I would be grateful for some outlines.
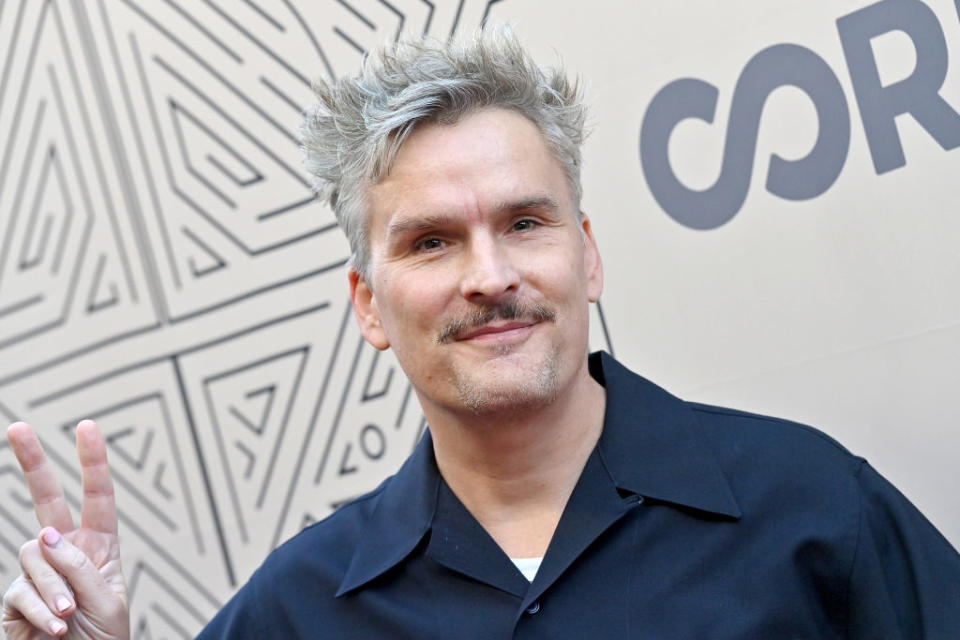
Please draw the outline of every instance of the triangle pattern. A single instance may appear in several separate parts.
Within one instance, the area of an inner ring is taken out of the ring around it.
[[[228,412],[245,426],[259,436],[262,434],[271,410],[276,393],[276,384],[272,383],[264,387],[251,390],[244,394],[242,404],[233,404],[228,407]]]
[[[265,358],[216,375],[207,380],[207,395],[215,421],[214,428],[218,430],[225,464],[229,471],[228,478],[241,514],[239,526],[244,527],[262,508],[265,493],[273,476],[279,444],[287,426],[287,415],[294,400],[307,353],[305,347]]]
[[[32,199],[25,204],[21,222],[23,233],[17,258],[17,267],[19,272],[28,272],[41,267],[45,277],[55,276],[62,269],[64,236],[69,232],[76,213],[72,197],[67,185],[63,164],[54,141],[51,141],[38,168],[39,176]]]
[[[86,306],[87,313],[92,314],[116,305],[119,300],[119,288],[112,274],[106,273],[108,262],[112,262],[106,253],[102,253],[97,257],[90,288],[87,295]]]
[[[190,525],[197,520],[189,489],[182,482],[179,446],[169,438],[172,431],[164,398],[159,394],[151,394],[115,405],[83,412],[84,415],[94,416],[106,440],[108,457],[118,494],[118,504],[125,505],[124,513],[146,530],[150,530],[170,541],[177,541],[187,549],[196,549],[196,541]],[[71,440],[75,439],[75,422],[63,424],[62,430]]]
[[[155,434],[154,428],[150,426],[129,425],[105,434],[105,438],[108,448],[119,456],[138,471],[143,470],[151,450]]]
[[[181,229],[183,234],[190,243],[191,249],[188,254],[187,263],[191,273],[197,279],[224,268],[227,264],[227,260],[194,232],[185,226]]]
[[[222,138],[187,108],[175,100],[170,99],[169,103],[175,129],[185,142],[189,139],[189,148],[185,144],[180,147],[186,163],[192,172],[206,176],[213,190],[229,186],[236,188],[243,188],[263,180],[263,177],[252,164],[245,159]],[[224,193],[225,201],[233,200],[230,193]]]

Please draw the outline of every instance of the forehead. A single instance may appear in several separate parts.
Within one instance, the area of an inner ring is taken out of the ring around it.
[[[490,108],[467,114],[453,124],[423,123],[412,132],[397,152],[390,171],[368,190],[369,223],[371,238],[374,242],[393,217],[417,215],[440,216],[463,215],[471,212],[480,216],[506,201],[518,201],[547,197],[556,201],[561,209],[570,207],[569,191],[562,165],[556,158],[538,127],[518,111],[498,108]]]

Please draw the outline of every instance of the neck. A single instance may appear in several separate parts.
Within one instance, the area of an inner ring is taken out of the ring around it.
[[[549,404],[528,409],[513,407],[508,410],[482,415],[456,413],[425,405],[424,409],[431,429],[437,463],[442,476],[451,489],[510,557],[534,557],[543,555],[568,499],[601,433],[605,408],[605,390],[589,376],[585,362],[573,382]]]

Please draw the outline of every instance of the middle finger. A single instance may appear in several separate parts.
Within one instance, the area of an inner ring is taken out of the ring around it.
[[[103,436],[94,422],[85,419],[78,424],[76,432],[78,455],[81,463],[83,494],[81,517],[82,526],[106,533],[117,534],[118,526],[113,485],[107,461],[106,446]]]

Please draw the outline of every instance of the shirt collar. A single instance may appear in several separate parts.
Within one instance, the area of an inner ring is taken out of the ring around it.
[[[606,415],[598,449],[617,487],[649,498],[737,518],[741,513],[728,482],[706,443],[696,435],[696,415],[684,402],[627,369],[606,352],[596,352],[589,357],[590,374],[606,387]],[[432,440],[428,430],[411,456],[377,496],[366,534],[360,538],[336,595],[340,596],[367,583],[401,562],[417,547],[431,528],[437,506],[441,479],[435,460]]]
[[[696,415],[686,403],[626,368],[605,352],[596,352],[589,357],[590,374],[606,387],[607,399],[604,427],[598,446],[611,474],[619,487],[649,498],[736,518],[742,515],[728,482],[704,437],[698,435]]]
[[[412,453],[395,476],[385,483],[383,490],[375,497],[376,503],[366,530],[358,543],[336,595],[338,597],[372,580],[405,559],[417,546],[430,528],[436,508],[441,479],[435,460],[432,440],[428,430]]]

